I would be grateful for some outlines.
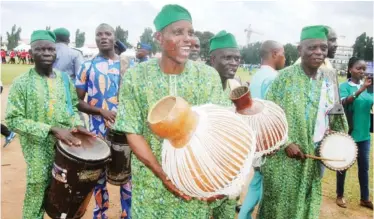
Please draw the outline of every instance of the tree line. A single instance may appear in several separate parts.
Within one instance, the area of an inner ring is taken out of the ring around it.
[[[353,55],[368,61],[373,60],[373,37],[368,37],[365,32],[356,38],[356,40],[353,46]],[[254,42],[241,48],[240,51],[242,58],[242,64],[260,64],[261,62],[259,52],[261,46],[261,42]],[[195,35],[199,38],[200,42],[201,51],[200,55],[203,60],[207,60],[209,56],[209,40],[215,35],[211,32],[207,31],[196,31]],[[154,38],[154,32],[150,27],[146,27],[139,39],[139,42],[150,44],[152,47],[152,54],[155,54],[161,50]],[[14,24],[10,31],[6,33],[7,37],[7,49],[11,50],[18,46],[18,42],[20,41],[22,29]],[[294,45],[289,43],[284,46],[286,61],[286,66],[290,65],[298,59],[298,54],[297,47]],[[118,25],[115,29],[115,37],[122,42],[129,48],[134,48],[128,41],[129,32]],[[75,43],[77,48],[83,47],[85,42],[85,32],[83,32],[78,28],[75,33]],[[51,30],[51,26],[47,26],[45,30]],[[1,36],[1,45],[3,45],[3,40]]]

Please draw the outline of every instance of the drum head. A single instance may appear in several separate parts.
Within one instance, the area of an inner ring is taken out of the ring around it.
[[[81,140],[81,146],[77,147],[78,146],[70,146],[60,141],[58,141],[58,147],[68,154],[75,158],[86,161],[99,161],[107,159],[110,155],[110,149],[108,145],[103,140],[98,137],[95,138],[91,137],[81,134],[73,134],[73,135]]]
[[[321,157],[332,159],[341,160],[343,161],[323,161],[324,165],[330,169],[339,171],[348,169],[353,165],[357,157],[357,148],[356,144],[353,139],[349,136],[343,133],[333,133],[335,134],[328,135],[323,141],[321,145],[320,152]]]

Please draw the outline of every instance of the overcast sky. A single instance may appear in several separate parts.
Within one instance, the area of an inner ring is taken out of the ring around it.
[[[305,0],[260,2],[250,1],[177,0],[154,0],[150,1],[53,1],[44,2],[36,1],[25,2],[15,1],[1,1],[1,34],[5,40],[6,32],[10,30],[13,24],[22,27],[21,39],[29,39],[33,30],[44,29],[47,25],[53,28],[62,27],[69,29],[73,37],[70,41],[74,41],[75,32],[78,28],[86,33],[86,43],[90,44],[94,43],[94,32],[97,25],[101,23],[108,23],[114,27],[118,25],[129,31],[129,42],[133,44],[137,43],[145,27],[150,27],[154,30],[153,20],[164,4],[177,3],[187,8],[191,13],[195,30],[217,32],[224,29],[234,34],[239,44],[243,46],[246,42],[246,34],[244,30],[250,23],[259,34],[252,34],[251,41],[263,41],[269,39],[277,40],[282,43],[297,43],[302,27],[308,25],[324,24],[333,27],[341,37],[338,43],[342,45],[353,45],[355,38],[363,32],[373,36],[373,2],[349,2],[337,1],[329,2],[325,1],[315,2]]]

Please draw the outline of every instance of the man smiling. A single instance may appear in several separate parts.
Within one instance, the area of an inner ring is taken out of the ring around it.
[[[154,23],[157,31],[155,36],[161,48],[162,54],[160,59],[152,59],[128,70],[124,77],[123,88],[120,93],[120,102],[116,121],[114,129],[125,133],[134,155],[132,161],[133,199],[132,208],[132,218],[208,218],[212,215],[210,203],[223,196],[209,198],[204,201],[191,199],[176,188],[167,177],[160,164],[161,160],[162,140],[152,133],[147,124],[147,117],[149,108],[163,97],[170,95],[178,95],[192,105],[199,105],[207,103],[218,104],[230,104],[227,94],[223,92],[218,74],[213,68],[201,63],[188,60],[194,36],[191,15],[186,9],[178,5],[166,5],[156,17]],[[214,218],[230,219],[234,218],[235,208],[227,209],[214,213]]]
[[[210,57],[210,62],[212,66],[217,70],[220,76],[222,84],[223,89],[225,90],[227,85],[227,80],[234,78],[240,63],[240,52],[235,38],[232,34],[227,32],[223,30],[218,33],[212,38],[210,40],[210,51],[209,49]]]

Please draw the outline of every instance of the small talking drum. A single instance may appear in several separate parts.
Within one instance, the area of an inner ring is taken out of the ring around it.
[[[162,148],[162,167],[167,176],[176,187],[185,194],[194,197],[203,198],[218,195],[227,195],[233,197],[239,196],[242,188],[248,175],[252,170],[251,166],[255,149],[256,137],[254,131],[238,116],[227,108],[211,104],[207,104],[191,107],[189,103],[182,98],[177,96],[167,96],[158,101],[149,111],[148,118],[149,126],[154,134],[163,139]]]
[[[288,136],[288,125],[286,115],[282,108],[273,102],[256,98],[252,98],[248,86],[241,86],[234,80],[230,79],[229,82],[231,91],[230,94],[230,98],[234,104],[235,107],[233,109],[242,120],[250,126],[256,133],[256,148],[255,157],[260,157],[274,153],[280,149],[280,147],[286,143]]]
[[[105,171],[105,167],[110,159],[110,150],[107,144],[99,138],[95,138],[77,133],[73,135],[80,139],[82,143],[79,147],[67,145],[60,141],[56,142],[56,150],[55,161],[52,168],[52,181],[48,191],[45,206],[46,213],[52,218],[70,219],[81,218],[84,214],[92,196],[93,190],[99,179],[101,173]]]
[[[125,133],[118,132],[114,130],[110,129],[107,136],[106,140],[110,147],[111,153],[111,161],[108,166],[106,170],[107,181],[113,185],[122,185],[128,182],[131,176],[131,148],[129,147]]]
[[[327,159],[321,160],[324,165],[331,170],[336,171],[341,171],[349,169],[354,163],[357,157],[357,146],[353,139],[348,135],[344,133],[337,132],[327,135],[323,140],[321,144],[319,152],[321,157],[325,158]]]

